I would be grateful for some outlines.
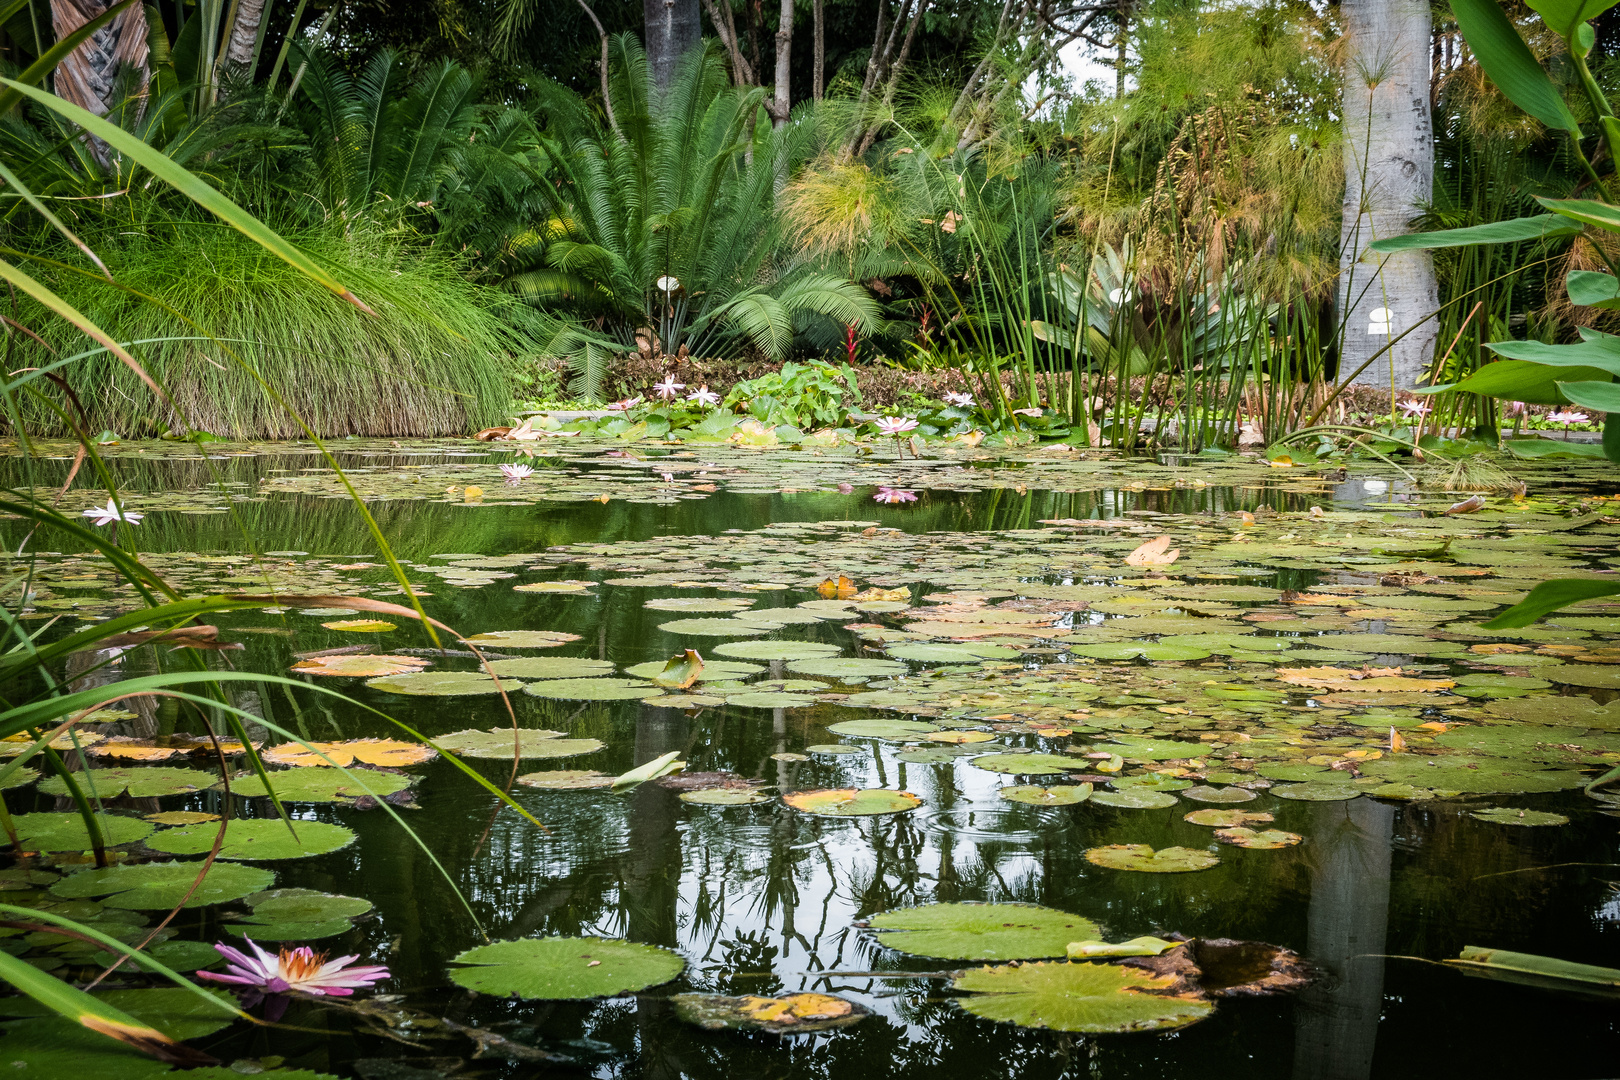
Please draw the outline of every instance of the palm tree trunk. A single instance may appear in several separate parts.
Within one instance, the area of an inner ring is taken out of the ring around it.
[[[265,0],[237,0],[234,21],[230,27],[227,46],[227,57],[228,67],[236,69],[245,68],[255,61],[255,52],[265,8]]]
[[[130,68],[138,71],[140,88],[144,89],[147,80],[148,32],[144,8],[136,4],[126,9],[110,23],[81,44],[59,64],[54,73],[54,90],[57,95],[98,115],[107,115],[113,104],[114,83],[120,70]],[[112,5],[105,0],[51,0],[52,27],[58,41],[100,15]]]
[[[1387,256],[1365,255],[1365,248],[1375,240],[1403,234],[1432,197],[1433,141],[1429,99],[1431,15],[1426,0],[1342,0],[1347,40],[1343,109],[1346,182],[1342,232],[1339,299],[1342,339],[1339,379],[1396,390],[1416,388],[1433,357],[1435,321],[1423,321],[1440,305],[1432,261],[1427,252],[1405,252]]]
[[[656,86],[662,91],[669,86],[680,58],[701,40],[701,19],[699,0],[644,0],[645,37],[646,51]]]

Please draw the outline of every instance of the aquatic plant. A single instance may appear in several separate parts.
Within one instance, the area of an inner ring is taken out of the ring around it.
[[[359,956],[352,954],[328,960],[326,953],[318,953],[307,946],[280,949],[277,953],[268,953],[249,937],[245,939],[251,955],[225,943],[218,943],[213,947],[227,962],[226,973],[198,970],[197,978],[246,989],[244,1000],[249,1007],[266,1002],[265,1019],[278,1021],[288,1005],[288,995],[327,996],[351,996],[356,989],[365,989],[390,976],[387,966],[352,966]]]

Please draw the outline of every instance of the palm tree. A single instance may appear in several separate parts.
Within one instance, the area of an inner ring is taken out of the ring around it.
[[[1373,241],[1410,232],[1410,222],[1424,212],[1432,196],[1434,146],[1430,102],[1430,12],[1426,0],[1345,0],[1341,6],[1347,39],[1344,79],[1345,193],[1340,264],[1341,355],[1338,378],[1395,390],[1416,388],[1433,358],[1435,323],[1428,317],[1440,306],[1432,260],[1425,250],[1370,256],[1365,250]]]

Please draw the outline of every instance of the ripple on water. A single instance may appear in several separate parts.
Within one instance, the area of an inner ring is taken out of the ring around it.
[[[991,840],[1003,844],[1032,843],[1042,838],[1049,830],[1062,822],[1064,816],[1056,809],[1029,806],[1009,807],[986,806],[939,810],[919,811],[917,817],[923,828],[966,839]]]

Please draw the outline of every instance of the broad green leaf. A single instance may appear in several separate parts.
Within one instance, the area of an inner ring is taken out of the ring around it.
[[[1526,0],[1527,6],[1540,15],[1544,23],[1567,42],[1572,40],[1581,26],[1614,6],[1619,0]]]
[[[612,996],[669,982],[682,972],[686,962],[675,952],[652,945],[595,938],[548,937],[495,942],[470,949],[453,958],[450,979],[466,989],[498,997],[515,997],[531,1000],[575,1000]]]
[[[348,803],[363,797],[382,798],[410,787],[410,778],[396,773],[368,770],[350,772],[344,769],[324,766],[308,766],[274,771],[269,774],[276,797],[283,802]],[[260,777],[248,775],[231,780],[231,794],[244,797],[268,797],[268,792]],[[223,785],[215,784],[216,790],[223,790]]]
[[[1547,214],[1462,228],[1407,234],[1378,240],[1368,245],[1368,250],[1384,253],[1412,250],[1426,250],[1488,244],[1516,243],[1546,239],[1563,238],[1579,235],[1581,228],[1556,214]]]
[[[1571,271],[1566,280],[1566,289],[1571,303],[1577,306],[1599,307],[1611,309],[1620,309],[1620,281],[1610,274],[1592,271]]]
[[[1474,811],[1469,815],[1474,819],[1490,823],[1526,827],[1557,826],[1569,823],[1568,816],[1551,812],[1530,810],[1507,807],[1499,807]]]
[[[129,910],[155,910],[172,908],[185,896],[202,869],[202,861],[178,861],[115,866],[88,870],[69,876],[50,888],[52,895],[67,899],[101,896],[109,907]],[[190,895],[184,906],[191,908],[235,900],[267,888],[274,882],[274,874],[269,870],[216,861],[209,869],[201,884]]]
[[[1537,196],[1537,201],[1549,210],[1578,222],[1591,225],[1612,232],[1620,232],[1620,207],[1592,200],[1568,199],[1553,199]]]
[[[1549,127],[1564,130],[1579,138],[1580,127],[1557,89],[1496,0],[1452,0],[1451,6],[1464,37],[1488,77],[1514,104]]]
[[[1163,1030],[1186,1026],[1211,1014],[1214,1005],[1196,994],[1171,992],[1176,980],[1120,965],[1067,961],[981,968],[960,974],[952,984],[954,989],[973,992],[957,1001],[963,1010],[986,1019],[1060,1031],[1102,1033]]]
[[[1001,788],[998,793],[1000,798],[1010,801],[1041,806],[1074,805],[1087,800],[1093,794],[1093,785],[1086,783],[1077,785],[1061,785],[1049,787],[1030,785]]]
[[[1207,851],[1182,847],[1170,847],[1157,850],[1146,844],[1113,844],[1090,849],[1085,852],[1087,860],[1093,864],[1114,869],[1155,873],[1177,873],[1198,871],[1210,868],[1219,863],[1219,857]]]
[[[229,822],[218,858],[228,860],[264,861],[301,858],[329,853],[347,846],[355,840],[355,832],[345,827],[323,822],[300,820],[290,824],[279,819],[237,819]],[[160,831],[145,842],[153,850],[182,855],[203,854],[211,850],[219,830],[214,822]]]
[[[1018,904],[938,903],[874,914],[867,922],[880,944],[910,955],[949,960],[1018,960],[1063,957],[1070,942],[1093,939],[1101,933],[1095,923],[1080,916],[1051,908]]]
[[[1542,582],[1535,586],[1526,598],[1490,620],[1480,625],[1487,630],[1515,629],[1530,625],[1549,613],[1581,602],[1620,594],[1620,582],[1589,579],[1556,579]]]
[[[1555,384],[1558,391],[1572,404],[1609,413],[1620,413],[1620,384],[1608,381],[1576,381],[1570,382],[1560,381]]]
[[[1541,985],[1613,990],[1620,989],[1620,969],[1589,965],[1542,956],[1466,945],[1457,959],[1444,962],[1458,967],[1468,974],[1478,974]]]
[[[84,820],[76,813],[41,812],[14,816],[12,823],[25,849],[46,852],[76,852],[90,850],[91,844]],[[137,818],[98,813],[96,821],[106,845],[115,846],[143,839],[153,832],[153,824]]]
[[[89,792],[92,788],[98,797],[108,799],[127,794],[132,797],[153,797],[187,793],[207,789],[217,782],[217,773],[178,767],[95,767],[86,772],[71,773],[81,791]],[[67,794],[66,784],[60,776],[50,776],[41,781],[39,790],[46,794],[61,796]]]
[[[794,809],[812,816],[831,817],[850,817],[881,816],[909,811],[922,804],[922,800],[909,792],[884,789],[825,789],[794,792],[783,796],[783,801]]]
[[[467,757],[511,760],[515,755],[522,758],[547,758],[572,756],[594,752],[603,748],[603,743],[594,739],[563,739],[560,732],[541,729],[514,729],[497,727],[486,731],[466,730],[438,737],[433,741],[437,747]]]
[[[1561,405],[1569,403],[1559,390],[1558,382],[1569,379],[1601,381],[1609,377],[1609,372],[1591,366],[1567,366],[1577,358],[1565,356],[1556,361],[1544,359],[1508,359],[1486,364],[1475,374],[1453,385],[1451,389],[1534,404]],[[1579,349],[1578,345],[1563,346],[1542,346],[1542,349]],[[1502,351],[1498,346],[1493,344],[1486,347]],[[1540,345],[1540,343],[1515,343],[1519,345]]]

